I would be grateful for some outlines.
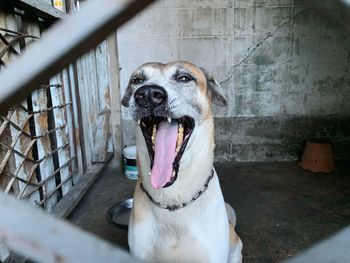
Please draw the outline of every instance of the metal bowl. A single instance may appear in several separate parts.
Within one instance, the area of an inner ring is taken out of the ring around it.
[[[124,229],[128,229],[128,225],[131,209],[133,206],[133,198],[130,198],[117,203],[109,208],[106,215],[107,219],[112,223],[119,228]]]

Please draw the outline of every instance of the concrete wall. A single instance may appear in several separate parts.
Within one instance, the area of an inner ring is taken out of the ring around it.
[[[302,150],[304,141],[310,138],[325,138],[333,141],[337,158],[345,158],[350,156],[350,114],[350,76],[349,71],[350,49],[349,36],[336,25],[292,0],[165,0],[157,3],[120,29],[118,39],[121,74],[121,86],[124,93],[130,73],[139,65],[145,62],[154,61],[166,62],[177,59],[188,60],[205,68],[215,76],[222,85],[229,102],[227,108],[215,108],[217,153],[216,157],[218,161],[250,161],[293,160],[298,158]],[[128,113],[124,109],[124,145],[134,143],[133,131],[134,127]]]

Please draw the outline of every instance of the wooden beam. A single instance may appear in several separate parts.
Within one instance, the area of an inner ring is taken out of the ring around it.
[[[100,113],[97,119],[97,125],[95,134],[92,161],[92,163],[105,163],[107,159],[107,149],[108,137],[110,128],[109,123],[110,125],[110,110],[105,110],[104,112]]]
[[[120,105],[121,98],[120,87],[119,78],[120,80],[119,71],[118,51],[117,42],[117,34],[116,32],[107,39],[108,51],[108,58],[109,80],[111,117],[110,117],[112,129],[112,134],[114,153],[114,158],[117,164],[117,168],[120,169],[122,165],[122,126],[122,122],[121,103]]]
[[[104,170],[106,164],[99,163],[93,165],[84,175],[80,177],[78,181],[71,189],[59,202],[53,209],[51,213],[57,217],[66,218],[71,212],[83,197],[96,179]],[[108,154],[107,162],[112,158],[112,154]]]

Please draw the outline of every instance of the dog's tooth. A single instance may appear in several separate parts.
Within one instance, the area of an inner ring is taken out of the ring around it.
[[[178,135],[176,146],[176,152],[178,153],[180,151],[183,141],[183,136],[182,135]]]
[[[139,126],[141,123],[141,119],[138,119],[137,122]]]
[[[179,124],[177,139],[176,148],[176,153],[179,153],[180,150],[183,142],[184,133],[184,129],[182,125],[183,124]]]
[[[168,122],[171,123],[171,117],[167,117]]]
[[[152,135],[156,136],[154,135],[156,135],[156,131],[157,131],[156,125],[154,125],[153,128]]]
[[[177,154],[180,150],[182,145],[182,139],[177,141],[176,152]]]
[[[181,142],[182,144],[183,138],[183,133],[180,132],[178,133],[177,142]]]
[[[156,133],[157,129],[155,124],[153,127],[151,139],[154,146],[155,143]]]
[[[181,126],[178,131],[178,140],[182,139],[180,140],[182,141],[183,140],[184,130],[183,126],[182,128]]]

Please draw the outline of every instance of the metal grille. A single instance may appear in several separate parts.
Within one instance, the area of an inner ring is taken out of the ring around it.
[[[70,90],[63,83],[69,83],[68,71],[65,71],[50,80],[49,84],[43,85],[28,96],[26,100],[10,109],[5,116],[0,116],[0,188],[7,193],[11,193],[21,199],[29,199],[34,203],[49,210],[69,191],[73,184],[73,177],[77,172],[77,167],[73,136],[73,107],[70,101]],[[20,42],[25,43],[26,38],[36,39],[38,37],[3,28],[0,28],[0,39],[3,47],[0,51],[0,67],[5,66],[6,58],[19,54]]]

